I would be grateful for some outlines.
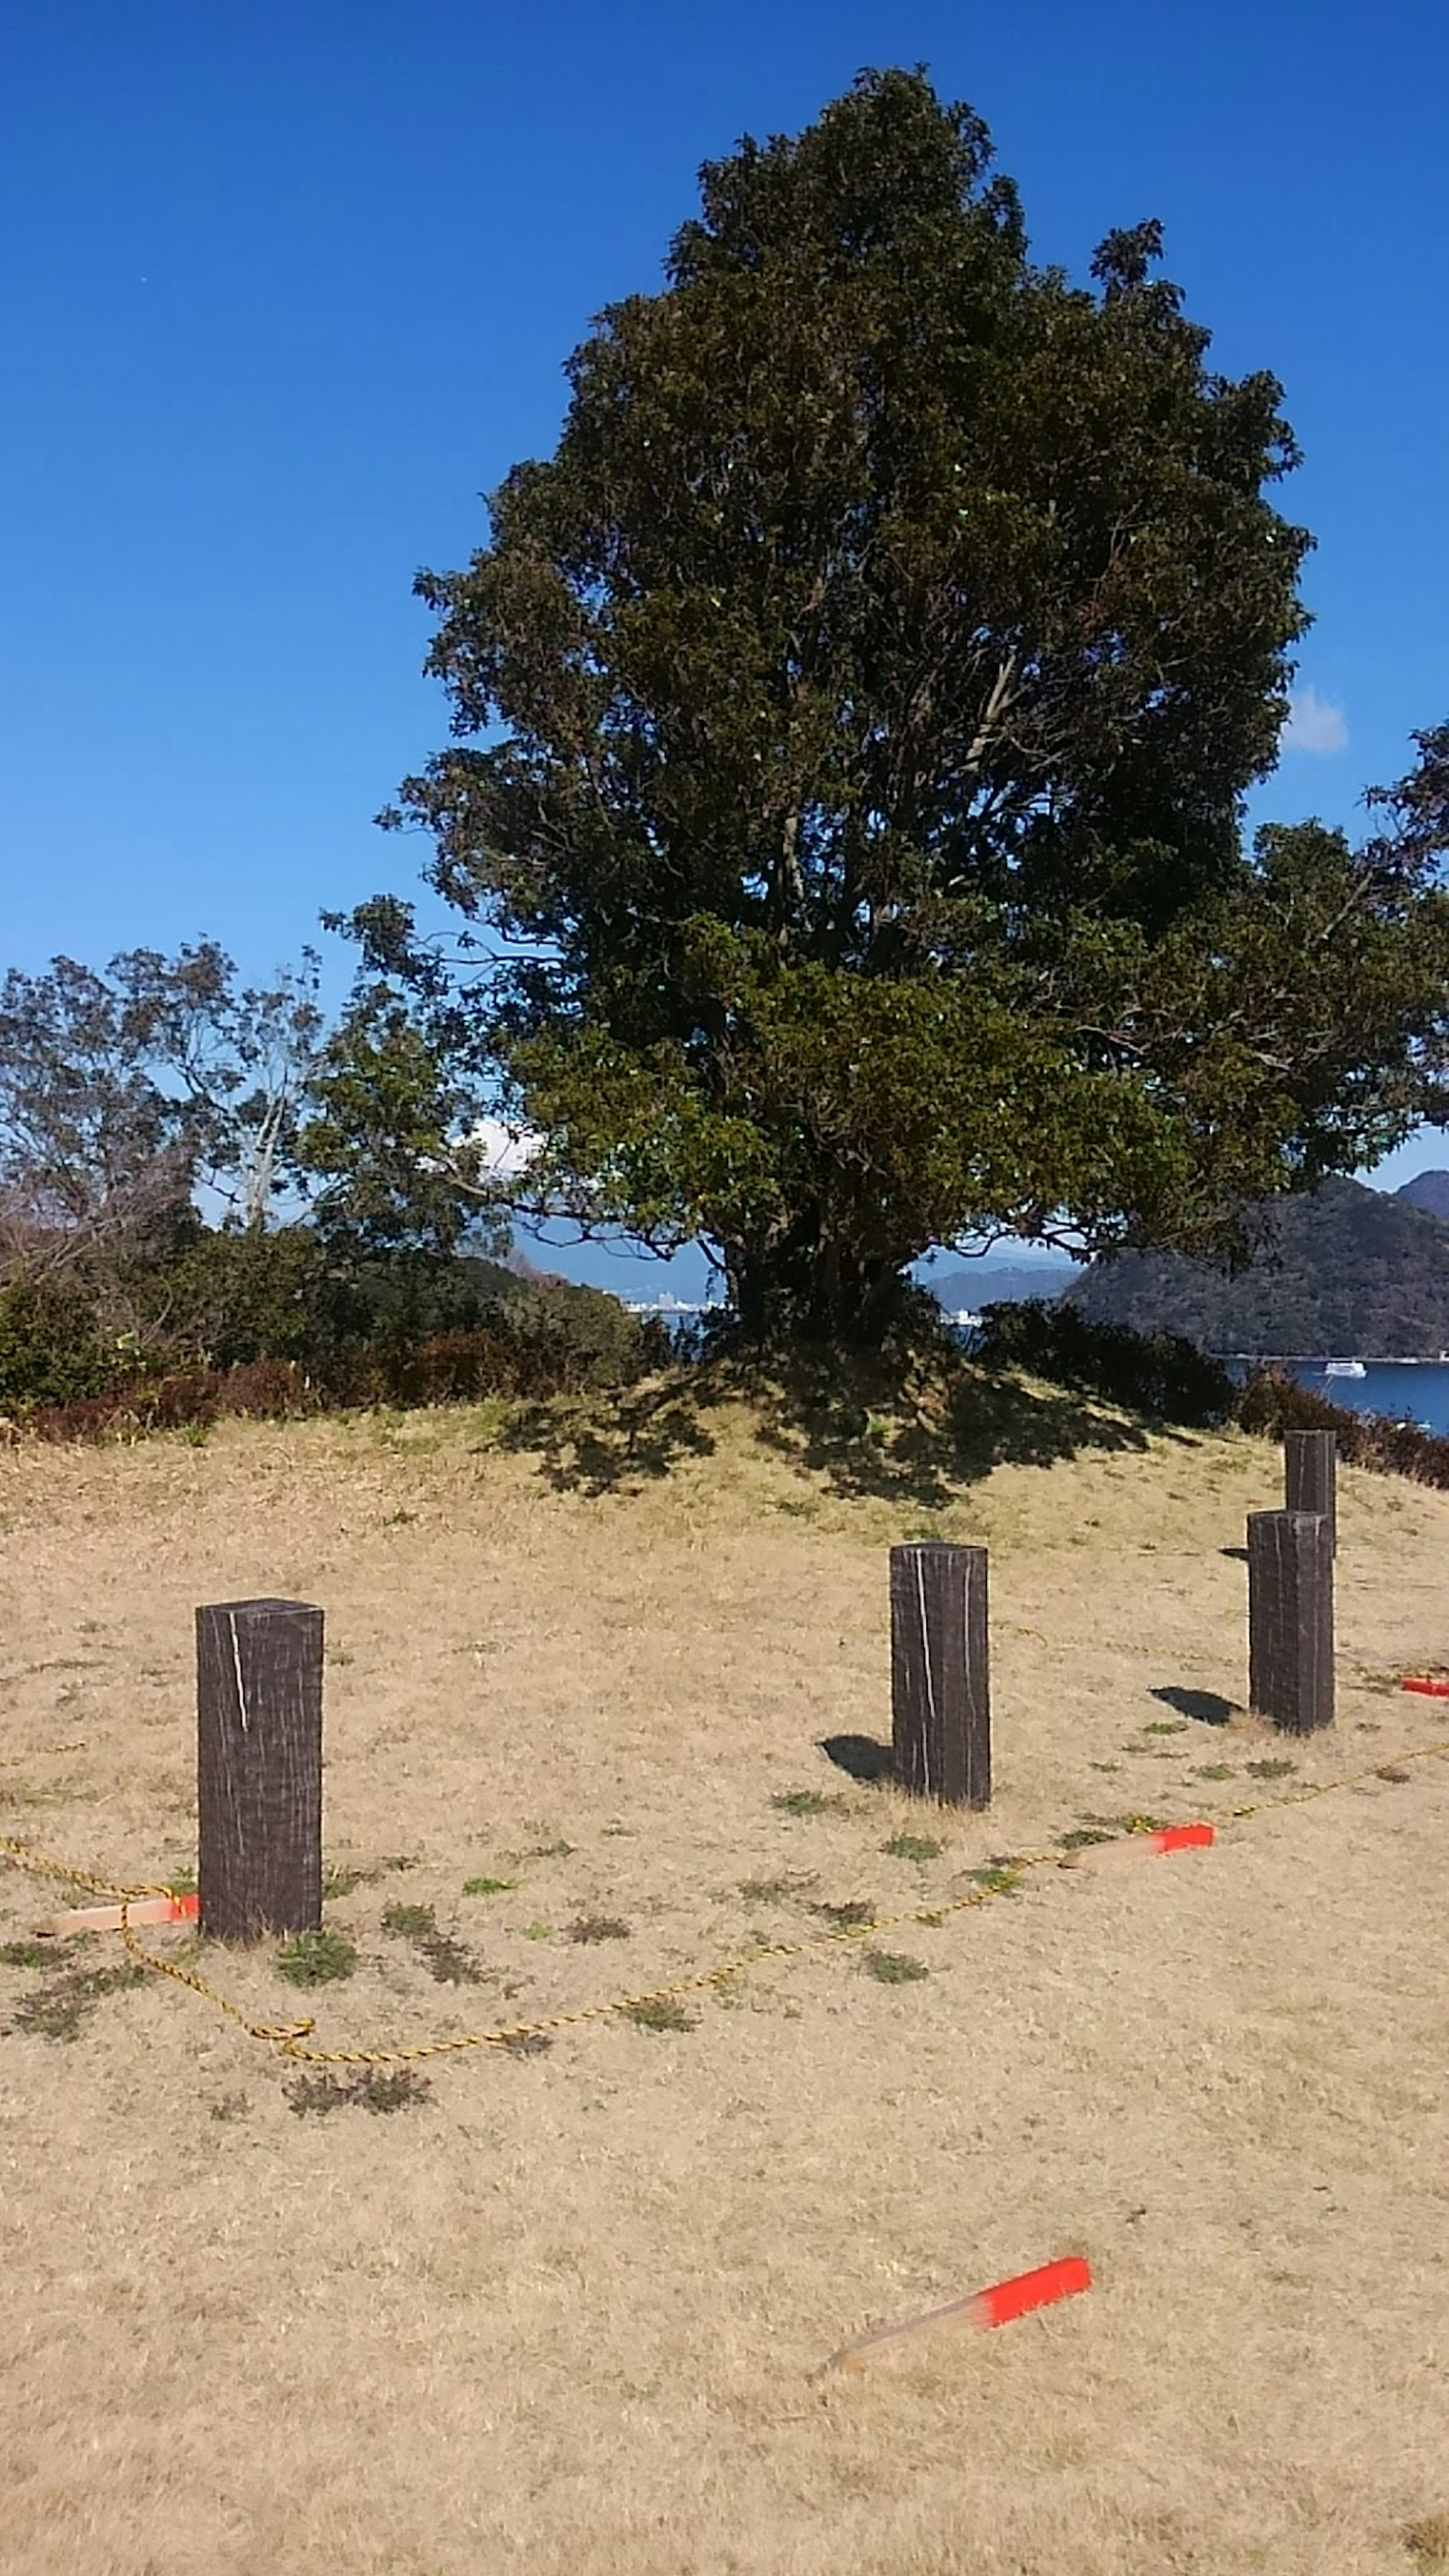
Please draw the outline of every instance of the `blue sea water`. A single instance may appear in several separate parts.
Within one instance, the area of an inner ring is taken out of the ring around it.
[[[1434,1432],[1449,1433],[1449,1366],[1439,1363],[1365,1360],[1363,1378],[1327,1377],[1322,1361],[1301,1360],[1288,1363],[1299,1382],[1343,1408],[1384,1415],[1396,1421],[1411,1421]]]

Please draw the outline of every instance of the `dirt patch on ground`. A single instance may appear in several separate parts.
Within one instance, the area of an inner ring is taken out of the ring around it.
[[[1449,2312],[1449,2119],[1441,2077],[1449,1766],[1432,1762],[1225,1830],[1217,1848],[1108,1880],[1044,1869],[980,1910],[856,1937],[860,1918],[943,1906],[1011,1859],[1136,1816],[1217,1816],[1433,1739],[1441,1713],[1393,1684],[1443,1657],[1448,1497],[1349,1474],[1341,1503],[1339,1721],[1331,1740],[1287,1750],[1244,1715],[1243,1513],[1278,1500],[1275,1453],[1247,1440],[1122,1439],[1048,1467],[1001,1466],[931,1512],[783,1455],[738,1411],[665,1478],[570,1486],[548,1459],[504,1449],[491,1414],[225,1430],[206,1446],[0,1456],[0,1830],[122,1878],[172,1877],[193,1865],[192,1609],[198,1601],[283,1592],[326,1607],[328,1920],[354,1970],[300,1991],[268,1949],[204,1967],[259,2019],[315,2015],[322,2045],[396,2047],[473,2028],[537,2022],[821,1932],[845,1936],[800,1960],[761,1960],[667,2012],[623,2015],[405,2074],[289,2066],[168,1982],[117,1979],[115,1944],[34,1956],[40,1886],[0,1878],[0,2302],[4,2305],[3,2564],[44,2576],[465,2575],[511,2563],[536,2576],[906,2576],[1408,2571],[1449,2498],[1441,2382]],[[923,1816],[870,1774],[889,1727],[885,1547],[928,1530],[991,1544],[998,1797],[989,1817]],[[851,2334],[1069,2250],[1093,2260],[1093,2294],[992,2336],[929,2336],[844,2381],[810,2375]]]

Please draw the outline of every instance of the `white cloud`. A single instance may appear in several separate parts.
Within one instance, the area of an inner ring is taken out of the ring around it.
[[[1330,702],[1320,699],[1311,685],[1292,691],[1288,717],[1281,736],[1281,747],[1318,755],[1332,755],[1346,748],[1349,737],[1343,710]]]
[[[472,1132],[469,1141],[483,1147],[484,1168],[491,1174],[503,1178],[513,1178],[526,1169],[538,1151],[542,1140],[528,1131],[513,1128],[496,1119],[486,1118]]]

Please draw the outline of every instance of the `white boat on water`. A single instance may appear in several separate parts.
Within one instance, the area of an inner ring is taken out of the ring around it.
[[[1326,1377],[1362,1380],[1366,1375],[1366,1370],[1362,1361],[1356,1358],[1327,1360],[1324,1373]]]

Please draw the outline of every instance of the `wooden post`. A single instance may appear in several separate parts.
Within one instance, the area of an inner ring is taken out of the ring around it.
[[[298,1602],[262,1599],[198,1607],[196,1614],[198,1687],[198,1868],[201,1932],[216,1938],[236,1941],[315,1928],[321,1921],[321,1842],[323,1610]]]
[[[1310,1733],[1332,1724],[1334,1708],[1333,1533],[1328,1515],[1263,1511],[1248,1515],[1250,1706],[1279,1729],[1295,1733]]]
[[[1285,1469],[1285,1507],[1289,1512],[1320,1513],[1329,1517],[1336,1555],[1336,1434],[1331,1430],[1286,1431],[1284,1435]]]
[[[949,1803],[983,1809],[990,1805],[991,1785],[987,1549],[931,1542],[893,1546],[890,1558],[894,1770],[902,1788]]]

